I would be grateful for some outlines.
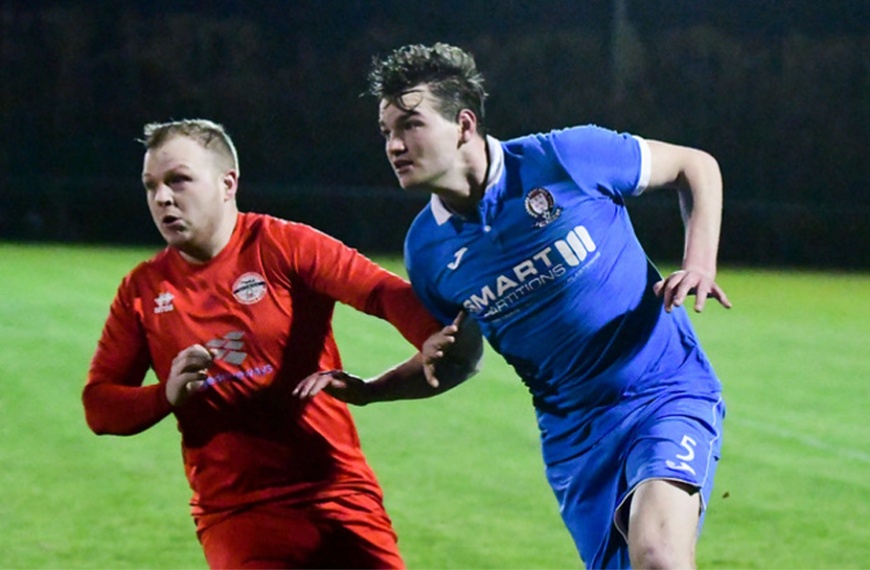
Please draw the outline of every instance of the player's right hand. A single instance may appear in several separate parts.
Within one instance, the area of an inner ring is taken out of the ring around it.
[[[213,362],[213,356],[204,346],[197,344],[183,349],[173,360],[165,387],[167,400],[174,407],[180,406],[187,402],[192,394],[202,389],[208,377],[207,371]]]
[[[451,347],[456,341],[456,337],[465,318],[467,313],[464,311],[460,311],[454,321],[429,337],[424,343],[421,350],[423,369],[427,383],[435,389],[440,385],[440,381],[437,376],[437,366],[440,361],[445,358],[445,354],[449,354]]]
[[[703,310],[707,298],[715,298],[724,308],[731,308],[732,304],[723,290],[715,281],[714,276],[706,272],[691,268],[686,268],[674,272],[653,285],[653,290],[656,295],[662,298],[665,310],[670,313],[674,307],[680,307],[689,295],[696,295],[694,310],[699,313]]]

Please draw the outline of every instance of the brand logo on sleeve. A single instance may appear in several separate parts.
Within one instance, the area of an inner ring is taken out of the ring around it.
[[[267,290],[267,284],[265,280],[259,273],[253,272],[248,272],[239,277],[233,285],[232,292],[235,299],[241,303],[246,304],[253,304],[264,298]]]

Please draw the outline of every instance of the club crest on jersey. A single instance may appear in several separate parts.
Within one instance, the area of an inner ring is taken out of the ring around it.
[[[535,227],[541,227],[545,226],[559,217],[561,213],[562,209],[555,206],[555,202],[553,196],[547,189],[540,187],[533,188],[526,196],[524,204],[527,212],[535,221]]]
[[[248,272],[239,277],[233,285],[232,290],[233,295],[238,302],[245,304],[253,304],[261,300],[265,296],[267,289],[267,285],[265,279],[259,274],[255,272]]]

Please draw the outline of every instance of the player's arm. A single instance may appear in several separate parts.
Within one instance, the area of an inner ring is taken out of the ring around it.
[[[357,405],[365,405],[373,402],[428,398],[446,392],[471,377],[478,371],[483,352],[482,336],[476,322],[465,318],[465,313],[460,313],[454,321],[429,337],[424,343],[421,351],[408,360],[369,380],[365,380],[344,371],[336,370],[315,373],[302,381],[294,391],[294,395],[303,399],[313,397],[322,390],[343,401]]]
[[[87,425],[97,434],[131,435],[144,431],[159,422],[172,411],[163,384],[142,385],[150,364],[148,350],[130,301],[125,299],[120,289],[113,303],[91,364],[82,398]]]
[[[300,224],[287,226],[287,234],[279,237],[279,245],[286,258],[279,262],[287,264],[289,273],[293,274],[312,290],[367,314],[388,321],[409,342],[419,349],[427,338],[440,327],[439,323],[429,314],[417,298],[406,280],[380,266],[357,251],[332,237]]]
[[[649,187],[671,187],[677,190],[685,228],[684,254],[681,269],[655,285],[655,293],[663,297],[666,311],[681,305],[689,294],[696,294],[694,309],[699,312],[703,309],[707,296],[715,298],[726,308],[730,308],[731,304],[723,290],[716,284],[717,258],[721,223],[722,201],[722,180],[719,166],[714,157],[701,150],[657,141],[647,141],[650,153],[650,172]]]
[[[82,394],[82,398],[87,424],[93,432],[99,435],[131,435],[139,433],[156,424],[170,413],[171,405],[167,399],[163,385],[159,384],[141,385],[148,367],[141,368],[137,365],[124,369],[116,369],[108,373],[101,363],[94,361]]]
[[[297,226],[296,244],[302,246],[293,251],[305,253],[291,258],[297,274],[313,289],[368,314],[390,322],[402,336],[422,352],[388,370],[357,391],[365,390],[368,401],[429,397],[460,383],[475,373],[482,353],[482,339],[476,324],[461,327],[461,319],[443,328],[425,308],[406,280],[386,270],[355,250],[328,235]],[[335,380],[335,392],[344,389],[350,398],[355,400],[357,394],[346,391],[355,389],[354,377],[346,374],[347,380],[342,381],[334,371],[325,376],[322,372],[304,380],[296,390],[296,396],[311,397]],[[436,346],[444,350],[448,344],[455,345],[439,356],[434,349],[427,352],[426,346]]]

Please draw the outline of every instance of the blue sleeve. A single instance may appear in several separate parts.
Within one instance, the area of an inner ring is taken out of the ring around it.
[[[644,188],[648,179],[649,159],[644,140],[626,133],[620,133],[597,126],[587,125],[552,132],[546,135],[559,161],[581,189],[596,189],[607,194],[618,195],[631,195],[640,193]]]

